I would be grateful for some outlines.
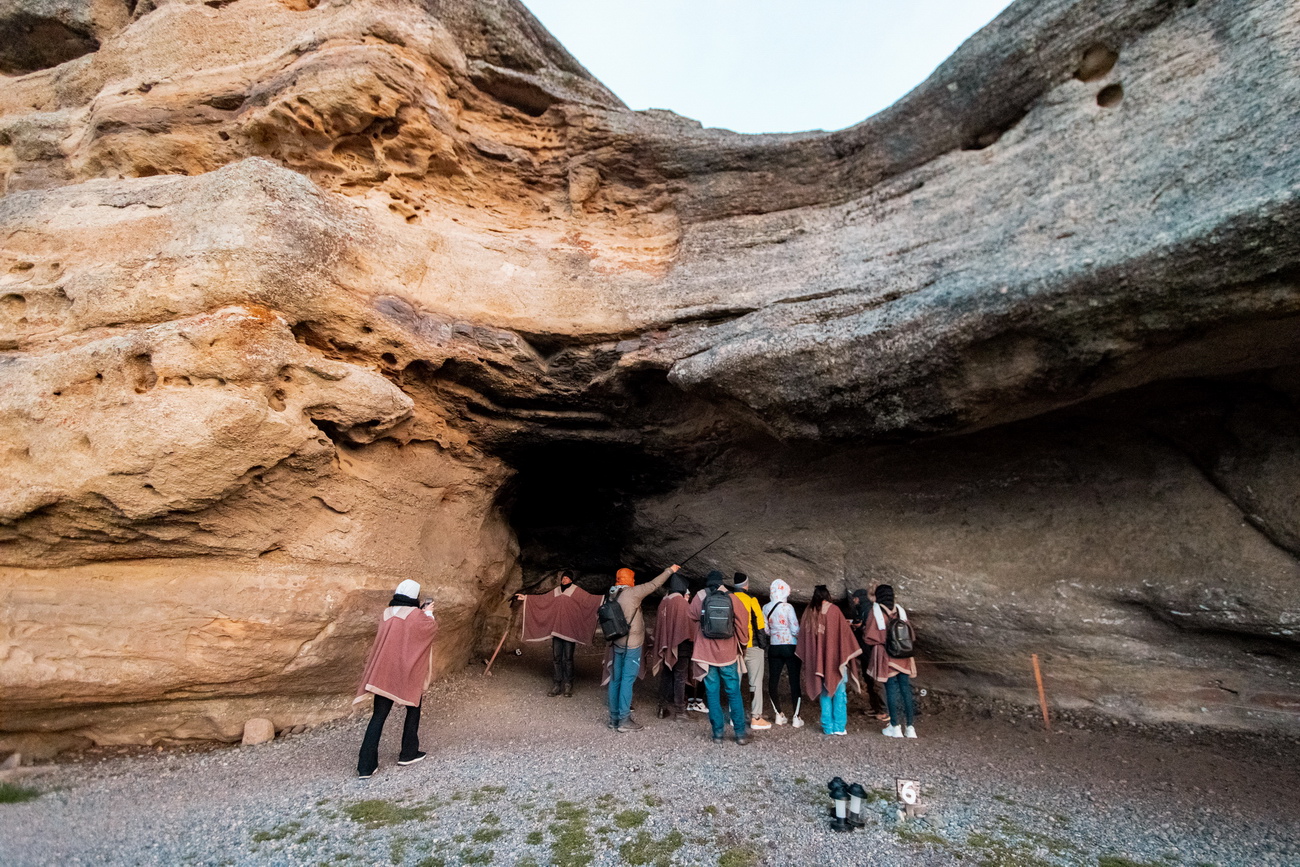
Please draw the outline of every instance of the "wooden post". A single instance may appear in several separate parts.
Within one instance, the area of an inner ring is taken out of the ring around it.
[[[484,675],[490,676],[492,666],[507,638],[513,625],[515,610],[512,604],[506,628],[491,658],[487,663],[485,668]]]
[[[1051,733],[1051,726],[1042,677],[1037,653],[1031,655],[1032,665],[1036,682],[1039,701],[1046,730]]]

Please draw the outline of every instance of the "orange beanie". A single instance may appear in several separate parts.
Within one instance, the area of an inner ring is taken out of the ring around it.
[[[635,572],[629,568],[620,568],[616,573],[616,580],[615,584],[619,586],[633,586],[635,583]]]

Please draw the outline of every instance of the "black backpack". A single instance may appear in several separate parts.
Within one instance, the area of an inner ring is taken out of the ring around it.
[[[720,590],[711,590],[706,592],[701,608],[700,620],[702,637],[712,639],[725,639],[734,637],[734,612],[730,594]]]
[[[630,626],[618,601],[614,587],[607,593],[605,602],[601,604],[597,610],[599,626],[605,639],[610,642],[627,636],[630,630]]]
[[[896,617],[889,621],[886,627],[885,650],[888,657],[899,659],[910,658],[914,656],[914,632],[909,622]]]

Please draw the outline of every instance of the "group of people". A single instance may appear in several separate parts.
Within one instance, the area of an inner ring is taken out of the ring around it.
[[[729,722],[736,744],[749,744],[751,731],[770,729],[763,698],[766,691],[777,725],[803,726],[800,710],[803,698],[819,700],[821,729],[825,735],[846,735],[848,684],[861,689],[863,672],[874,715],[890,724],[882,731],[887,737],[916,738],[911,680],[917,672],[912,654],[913,631],[906,611],[895,602],[893,587],[883,584],[851,595],[849,618],[831,599],[827,586],[817,585],[801,618],[790,601],[791,586],[780,578],[770,582],[768,603],[760,604],[745,573],[735,573],[730,583],[719,570],[708,573],[704,588],[693,594],[678,565],[671,565],[651,581],[637,585],[632,569],[618,569],[614,586],[603,596],[578,588],[571,571],[561,572],[557,586],[545,594],[516,596],[522,603],[522,636],[525,641],[552,641],[553,696],[573,696],[575,645],[591,643],[604,606],[617,606],[623,633],[608,642],[602,684],[607,686],[608,727],[623,734],[643,730],[631,713],[634,682],[646,672],[643,660],[647,637],[643,603],[650,594],[665,587],[648,652],[650,674],[659,677],[659,718],[687,719],[686,687],[702,683],[714,742],[723,742]],[[421,761],[418,733],[422,697],[431,677],[432,647],[439,628],[429,601],[419,602],[419,583],[402,581],[383,612],[355,701],[373,696],[373,711],[359,753],[358,776],[369,778],[378,767],[378,746],[386,719],[396,704],[406,708],[398,765]],[[778,699],[781,674],[787,678],[792,712],[787,718]],[[746,709],[741,678],[747,679],[751,699]],[[885,702],[876,693],[875,684],[884,684]]]
[[[776,724],[803,725],[799,712],[803,697],[820,701],[822,731],[830,736],[846,734],[848,684],[864,688],[859,673],[865,674],[873,715],[890,723],[882,732],[889,737],[916,738],[911,680],[917,673],[910,645],[903,651],[890,642],[890,630],[914,636],[906,611],[895,603],[893,587],[883,584],[850,596],[850,615],[847,619],[824,585],[818,585],[801,619],[790,602],[791,585],[779,578],[769,584],[769,601],[762,605],[751,590],[750,577],[737,571],[729,583],[720,571],[709,572],[704,588],[693,594],[675,564],[650,581],[637,585],[632,569],[620,569],[607,596],[587,592],[574,584],[572,572],[561,572],[559,586],[545,594],[515,597],[523,603],[522,636],[525,641],[552,640],[553,696],[573,694],[573,646],[589,643],[596,630],[598,609],[606,602],[618,603],[628,625],[627,634],[612,640],[607,647],[603,682],[608,688],[609,727],[619,732],[635,732],[644,728],[631,715],[633,683],[646,671],[660,678],[658,717],[687,719],[686,688],[702,682],[714,741],[723,741],[728,723],[738,744],[748,744],[750,731],[770,729],[763,696],[771,701]],[[642,602],[666,584],[648,650],[648,665],[643,665],[647,639]],[[792,712],[788,718],[781,708],[778,689],[782,673],[787,677]],[[708,628],[728,610],[718,597],[727,598],[732,618],[730,628]],[[749,709],[745,708],[741,678],[748,681]],[[881,701],[875,684],[883,685],[886,700]]]

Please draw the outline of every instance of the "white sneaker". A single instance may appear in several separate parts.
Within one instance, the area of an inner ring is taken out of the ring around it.
[[[897,725],[889,725],[882,732],[886,737],[897,738],[903,738],[904,736],[901,728]]]
[[[917,735],[914,726],[908,725],[905,730],[905,737],[911,739],[916,739]]]
[[[778,712],[775,719],[775,724],[778,726],[782,726],[787,724],[788,720],[786,716],[782,713]]]
[[[791,724],[793,728],[799,728],[804,726],[804,722],[799,716],[795,716],[792,721]]]

